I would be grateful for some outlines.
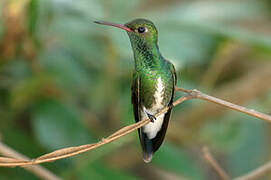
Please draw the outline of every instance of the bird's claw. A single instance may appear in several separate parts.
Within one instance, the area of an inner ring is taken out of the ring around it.
[[[147,113],[147,115],[151,122],[154,123],[154,120],[156,120],[156,117],[154,115]]]
[[[171,104],[168,105],[168,108],[171,109],[175,106],[171,103]]]

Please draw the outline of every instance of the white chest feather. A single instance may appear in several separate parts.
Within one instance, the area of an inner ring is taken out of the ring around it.
[[[145,109],[147,108],[143,107],[143,111],[141,111],[141,118],[144,119],[149,117],[146,114],[147,111],[150,114],[154,115],[160,110],[164,108],[163,102],[164,90],[164,85],[163,85],[161,77],[159,77],[157,81],[155,94],[154,95],[155,101],[152,105],[151,108]],[[166,114],[162,114],[158,116],[154,122],[152,122],[144,126],[143,127],[143,132],[146,133],[149,139],[153,139],[157,134],[161,128],[163,123],[164,115]]]

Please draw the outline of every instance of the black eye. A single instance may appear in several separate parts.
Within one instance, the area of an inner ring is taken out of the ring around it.
[[[145,27],[139,27],[138,30],[139,33],[144,33],[146,31]]]

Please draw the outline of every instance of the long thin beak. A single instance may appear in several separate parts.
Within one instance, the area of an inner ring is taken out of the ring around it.
[[[116,27],[124,30],[128,32],[131,32],[132,30],[124,25],[120,24],[113,23],[102,21],[94,21],[94,23],[101,24],[102,25],[106,25]]]

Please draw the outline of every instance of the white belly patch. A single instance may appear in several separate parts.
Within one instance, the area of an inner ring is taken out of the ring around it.
[[[161,115],[155,118],[157,119],[153,121],[155,122],[151,122],[144,126],[143,127],[143,132],[147,134],[148,138],[151,139],[155,138],[155,137],[160,130],[162,126],[164,117],[164,114]],[[145,114],[144,117],[144,118],[148,118],[148,116],[144,113],[146,112],[141,112]]]
[[[155,102],[151,107],[151,108],[146,109],[144,106],[143,109],[141,112],[141,118],[143,119],[148,118],[147,114],[145,113],[147,112],[152,115],[154,115],[160,110],[164,108],[163,101],[164,85],[163,85],[161,77],[159,77],[157,81],[156,87],[157,89],[154,95],[155,101]],[[165,114],[162,114],[158,116],[154,122],[151,122],[146,125],[142,127],[144,133],[146,133],[149,139],[151,139],[155,138],[155,137],[162,127],[163,121]]]

